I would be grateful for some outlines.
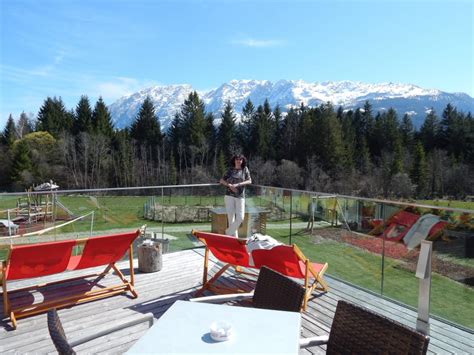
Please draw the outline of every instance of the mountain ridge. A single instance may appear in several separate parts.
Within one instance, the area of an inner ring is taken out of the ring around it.
[[[278,104],[284,113],[291,107],[298,107],[303,103],[307,106],[315,106],[329,101],[336,106],[342,106],[346,109],[354,109],[358,107],[362,107],[367,100],[371,103],[374,112],[386,110],[391,107],[396,110],[400,118],[406,113],[411,115],[414,125],[418,128],[422,123],[427,113],[432,107],[439,115],[449,102],[460,111],[473,112],[474,104],[474,98],[464,93],[449,93],[436,89],[425,89],[413,84],[393,83],[367,83],[356,81],[343,81],[307,82],[303,80],[281,80],[275,81],[246,79],[248,80],[232,80],[214,89],[208,90],[196,90],[206,106],[206,111],[214,113],[217,119],[228,99],[232,103],[239,118],[243,106],[249,98],[255,106],[262,104],[266,98],[273,109]],[[146,96],[150,97],[155,107],[155,111],[160,121],[163,131],[168,128],[174,116],[190,93],[195,90],[190,84],[171,84],[173,85],[154,86],[123,97],[112,103],[109,107],[116,128],[122,128],[130,126]]]

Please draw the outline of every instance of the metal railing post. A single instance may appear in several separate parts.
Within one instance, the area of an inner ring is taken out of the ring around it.
[[[292,197],[293,193],[291,190],[290,195],[290,228],[289,243],[291,246],[292,242]],[[283,200],[284,202],[284,199]]]
[[[416,277],[420,279],[419,282],[418,311],[418,315],[416,323],[416,329],[425,335],[429,335],[430,329],[429,321],[430,305],[431,272],[432,244],[432,242],[425,240],[421,242],[420,252],[416,272]]]

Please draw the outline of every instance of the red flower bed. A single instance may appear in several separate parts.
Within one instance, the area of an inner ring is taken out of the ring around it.
[[[381,255],[384,248],[384,255],[393,258],[400,259],[406,256],[410,252],[407,248],[403,243],[404,242],[385,241],[385,245],[383,248],[383,239],[376,237],[365,237],[358,235],[344,234],[341,239],[345,242],[377,254]]]

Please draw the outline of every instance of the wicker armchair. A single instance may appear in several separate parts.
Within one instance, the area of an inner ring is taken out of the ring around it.
[[[340,300],[337,305],[336,311],[330,331],[329,337],[318,337],[303,339],[300,342],[300,347],[306,347],[327,344],[327,354],[387,354],[391,353],[402,354],[426,354],[430,338],[402,324],[375,313],[365,308]]]
[[[252,303],[255,308],[260,308],[276,310],[299,312],[301,309],[305,294],[305,289],[298,283],[281,274],[266,267],[261,267],[254,291],[249,293],[211,296],[189,299],[193,302],[202,302],[217,303],[229,301],[237,301],[251,299]]]
[[[89,341],[122,329],[145,322],[148,322],[150,328],[153,324],[154,319],[153,314],[149,313],[141,316],[141,317],[125,321],[115,326],[73,341],[68,341],[56,309],[49,309],[47,316],[48,327],[51,338],[57,350],[60,355],[71,355],[76,354],[72,347],[85,343]]]

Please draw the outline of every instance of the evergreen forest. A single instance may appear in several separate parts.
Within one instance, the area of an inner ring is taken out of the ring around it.
[[[268,101],[257,103],[247,101],[239,121],[230,101],[218,116],[205,111],[205,105],[196,92],[192,92],[180,107],[167,131],[163,131],[150,98],[145,99],[133,123],[126,129],[115,129],[110,113],[101,97],[93,106],[87,96],[82,96],[74,109],[67,110],[61,98],[47,97],[33,122],[24,112],[16,119],[10,115],[0,137],[0,191],[22,191],[31,186],[52,180],[63,189],[78,189],[208,183],[217,182],[227,168],[229,159],[235,153],[243,153],[247,158],[254,184],[294,188],[359,196],[403,199],[412,198],[436,198],[447,197],[461,199],[474,193],[474,120],[471,113],[460,112],[449,103],[442,112],[429,111],[419,129],[415,128],[409,115],[400,116],[394,109],[374,113],[369,102],[354,110],[349,110],[326,103],[316,107],[299,106],[283,114],[279,106],[271,107]]]

